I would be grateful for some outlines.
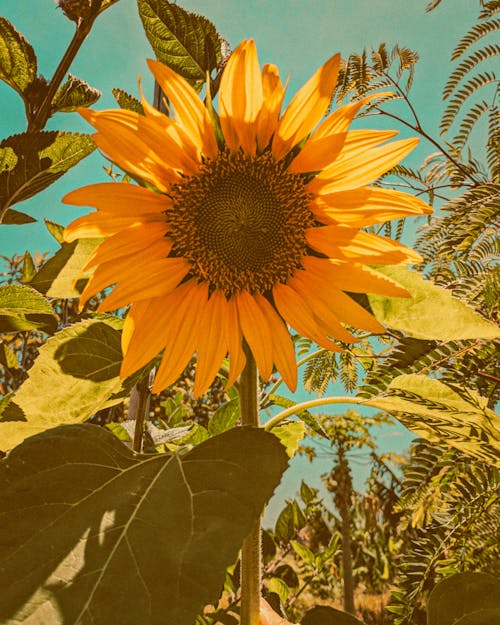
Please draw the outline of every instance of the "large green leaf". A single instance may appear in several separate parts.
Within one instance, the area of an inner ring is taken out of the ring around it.
[[[194,84],[201,84],[206,78],[206,74],[216,68],[221,60],[221,40],[214,25],[206,18],[200,15],[187,11],[174,3],[163,0],[138,0],[139,13],[142,20],[147,37],[158,59],[170,67],[179,74]]]
[[[429,440],[453,446],[463,452],[492,465],[500,466],[500,417],[487,407],[487,400],[471,390],[457,388],[419,374],[397,376],[390,384],[382,396],[371,398],[366,404],[393,413],[408,429]]]
[[[429,597],[427,609],[427,625],[457,625],[461,623],[469,625],[480,625],[499,624],[500,620],[490,620],[492,613],[497,612],[496,617],[500,616],[500,578],[484,573],[467,572],[453,575],[439,582],[432,591]],[[477,611],[483,611],[487,613],[482,615]]]
[[[274,436],[256,428],[237,428],[210,439],[183,455],[135,455],[105,429],[90,425],[60,427],[31,438],[12,452],[0,465],[0,623],[11,625],[26,622],[43,625],[191,625],[205,604],[216,602],[223,585],[227,567],[236,560],[240,546],[277,484],[287,464],[286,454]]]
[[[58,179],[68,170],[93,151],[96,147],[89,135],[50,131],[35,133],[24,133],[8,137],[0,145],[0,149],[11,149],[18,159],[14,167],[0,172],[0,223],[9,223],[8,218],[9,206],[29,198],[46,188]]]
[[[9,332],[33,330],[35,329],[45,331],[50,333],[54,332],[57,326],[57,321],[51,306],[45,298],[32,288],[25,286],[12,284],[8,285],[0,286],[0,332]]]
[[[19,93],[23,95],[35,79],[37,72],[37,61],[35,53],[32,47],[26,39],[7,19],[0,17],[0,78],[12,87]]]
[[[86,279],[91,273],[83,274],[82,269],[92,253],[102,240],[98,239],[81,239],[70,243],[63,243],[60,250],[52,257],[46,261],[31,281],[30,285],[42,293],[50,297],[63,298],[74,298],[80,296]]]
[[[329,606],[315,606],[305,614],[301,621],[301,625],[363,625],[363,623],[350,614],[336,609]]]
[[[98,100],[101,95],[100,91],[92,87],[86,82],[70,74],[69,75],[67,81],[59,88],[52,103],[52,112],[73,112],[79,107],[89,107]]]
[[[16,392],[14,397],[0,417],[0,449],[10,449],[27,437],[60,424],[81,422],[109,403],[110,397],[121,389],[119,374],[122,357],[121,353],[119,325],[121,320],[104,317],[84,321],[64,329],[52,337],[43,345],[27,379]],[[21,414],[26,421],[17,422]]]
[[[368,295],[369,303],[376,318],[387,327],[401,331],[414,338],[447,341],[477,338],[491,339],[500,337],[500,329],[463,302],[453,297],[449,291],[426,280],[418,273],[402,267],[383,266],[376,270],[391,278],[406,288],[412,296],[411,298],[394,298],[377,295]]]

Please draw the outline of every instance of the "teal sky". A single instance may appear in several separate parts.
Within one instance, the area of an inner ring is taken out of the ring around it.
[[[386,43],[389,48],[396,43],[412,48],[419,53],[412,99],[425,129],[435,136],[443,108],[441,97],[442,88],[451,68],[449,60],[451,50],[476,18],[478,3],[471,0],[445,0],[433,13],[425,14],[426,0],[184,0],[180,5],[187,9],[203,14],[213,21],[220,33],[234,48],[242,38],[253,37],[256,41],[261,63],[272,62],[278,65],[282,76],[291,75],[288,93],[293,94],[328,57],[338,51],[344,56]],[[118,87],[137,95],[137,76],[143,74],[145,93],[151,95],[152,85],[144,60],[152,55],[138,16],[135,0],[121,0],[100,17],[69,71],[104,93],[94,107],[100,109],[116,106],[110,89]],[[61,204],[60,198],[70,190],[83,185],[107,179],[102,169],[104,161],[98,154],[93,154],[50,188],[28,201],[15,207],[41,221],[23,226],[1,226],[0,231],[0,254],[55,250],[56,246],[43,224],[44,217],[65,224],[83,212]],[[38,55],[40,72],[47,78],[51,77],[73,34],[74,26],[50,0],[0,0],[0,15],[10,20],[30,41]],[[0,87],[0,138],[25,130],[24,106],[18,95],[1,82]],[[314,485],[318,485],[320,473],[329,470],[329,459],[318,460],[312,468],[305,459],[298,459],[285,477],[279,491],[279,497],[293,495],[303,476]],[[401,451],[408,443],[412,436],[401,428],[386,432],[378,439],[383,450]],[[49,122],[48,128],[90,132],[90,128],[75,114],[59,114]],[[423,141],[412,158],[418,163],[434,149]],[[272,506],[267,518],[271,519],[276,508]],[[355,469],[359,481],[364,471]],[[336,406],[335,412],[342,412],[342,406]],[[368,128],[370,119],[361,124]]]

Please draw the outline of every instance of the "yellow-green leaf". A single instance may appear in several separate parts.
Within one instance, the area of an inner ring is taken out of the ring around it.
[[[33,48],[26,39],[6,18],[0,17],[0,78],[22,95],[34,81],[37,73],[37,60]]]
[[[8,332],[23,331],[37,329],[51,333],[55,331],[57,324],[51,305],[43,296],[33,289],[27,286],[11,284],[9,285],[0,286],[0,332]]]
[[[403,332],[412,338],[449,341],[478,338],[491,339],[500,337],[500,329],[466,304],[453,296],[449,291],[426,280],[418,273],[402,267],[377,267],[377,271],[396,281],[409,291],[411,298],[396,298],[373,295],[368,296],[370,305],[375,316],[383,325]]]

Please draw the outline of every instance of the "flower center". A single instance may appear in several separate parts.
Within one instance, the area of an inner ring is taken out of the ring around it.
[[[310,196],[305,190],[303,176],[287,173],[284,163],[274,161],[270,153],[254,157],[239,153],[222,152],[216,159],[203,162],[198,173],[173,186],[171,190],[173,205],[166,213],[169,225],[168,237],[173,240],[173,254],[186,258],[193,266],[192,274],[210,282],[211,287],[223,291],[228,297],[244,289],[252,293],[269,291],[276,282],[286,282],[300,266],[307,249],[305,231],[315,223],[310,207]]]

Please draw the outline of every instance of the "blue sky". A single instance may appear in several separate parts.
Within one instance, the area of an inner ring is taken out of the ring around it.
[[[345,58],[351,53],[378,46],[383,40],[390,47],[396,43],[416,50],[421,57],[417,66],[412,98],[425,128],[435,136],[443,107],[440,94],[451,69],[449,58],[451,50],[476,17],[478,3],[471,0],[444,0],[439,8],[430,14],[425,13],[426,0],[255,0],[185,0],[179,4],[185,8],[203,14],[213,21],[221,34],[234,48],[242,38],[253,37],[256,41],[261,63],[272,62],[278,65],[283,76],[291,75],[288,93],[293,94],[326,59],[338,50]],[[99,109],[116,106],[110,90],[117,86],[137,95],[137,76],[143,74],[145,92],[151,94],[153,86],[144,61],[152,54],[138,17],[135,0],[121,0],[100,17],[69,71],[102,91],[102,98],[94,106]],[[0,231],[0,254],[55,250],[55,244],[43,225],[43,217],[66,224],[82,212],[61,203],[60,198],[71,189],[106,179],[102,169],[104,160],[95,153],[51,187],[31,200],[15,207],[39,219],[38,223],[21,226],[1,226]],[[34,46],[39,59],[39,72],[50,78],[72,36],[74,27],[51,0],[0,0],[0,14],[13,22]],[[0,138],[25,130],[24,108],[19,96],[0,83]],[[318,486],[320,473],[329,470],[330,460],[324,459],[311,467],[305,459],[298,459],[287,474],[279,491],[280,496],[293,494],[303,476]],[[384,432],[378,439],[383,450],[401,451],[412,437],[403,428]],[[91,130],[77,114],[59,114],[50,121],[48,128],[87,132]],[[423,141],[413,157],[415,164],[435,149]],[[271,519],[277,506],[272,506],[267,518]],[[335,412],[342,412],[342,406],[335,406]],[[359,480],[364,472],[355,470]],[[331,391],[343,394],[340,388]],[[363,126],[370,127],[367,119]]]

